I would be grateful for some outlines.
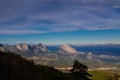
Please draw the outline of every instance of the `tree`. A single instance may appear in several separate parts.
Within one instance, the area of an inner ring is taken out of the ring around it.
[[[74,79],[72,80],[92,80],[89,78],[93,76],[91,75],[87,72],[88,68],[87,66],[81,63],[76,60],[75,59],[73,66],[74,67],[70,70],[72,78]]]

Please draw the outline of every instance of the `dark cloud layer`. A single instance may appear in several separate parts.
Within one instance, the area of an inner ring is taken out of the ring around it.
[[[52,32],[71,31],[83,29],[86,30],[94,30],[113,29],[120,29],[120,15],[119,17],[120,11],[120,0],[0,0],[0,34],[18,34],[41,33]]]

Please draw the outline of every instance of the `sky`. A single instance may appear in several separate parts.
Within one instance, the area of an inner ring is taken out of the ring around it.
[[[0,43],[8,43],[12,44],[19,43],[36,43],[55,44],[104,44],[111,43],[120,44],[120,0],[0,0]]]

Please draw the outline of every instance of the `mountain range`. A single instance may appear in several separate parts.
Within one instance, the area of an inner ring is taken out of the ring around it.
[[[8,46],[1,44],[0,45],[0,50],[4,52],[10,51],[8,52],[15,52],[19,53],[23,52],[27,54],[28,53],[28,54],[32,53],[30,54],[36,54],[49,53],[53,51],[51,51],[48,49],[47,49],[46,45],[40,44],[34,44],[32,45],[24,43],[20,43],[22,44],[10,45],[6,45]],[[73,49],[70,45],[64,44],[66,45],[61,45],[58,50],[55,51],[62,53],[63,54],[70,53],[68,54],[73,54],[77,53],[77,51],[74,47]],[[27,52],[31,52],[29,53]]]
[[[22,44],[10,45],[5,46],[1,44],[3,46],[0,46],[0,50],[4,52],[9,52],[7,51],[11,52],[14,52],[24,56],[32,56],[36,54],[49,53],[50,52],[46,47],[46,46],[42,44],[38,44],[32,45],[24,43],[20,43]]]
[[[88,53],[90,52],[96,55],[107,55],[116,56],[120,56],[120,44],[111,44],[97,45],[98,44],[92,45],[70,45],[66,44],[62,45],[51,45],[53,46],[48,45],[44,45],[40,43],[38,44],[34,44],[20,43],[21,44],[12,45],[8,45],[0,44],[0,50],[3,51],[7,52],[7,51],[19,53],[23,52],[29,55],[30,54],[40,54],[44,53],[57,52],[65,54],[66,53],[72,54],[82,52]],[[29,52],[31,53],[28,53]]]
[[[12,45],[8,45],[0,44],[0,51],[6,52],[10,51],[8,52],[13,52],[21,55],[25,57],[29,57],[27,58],[32,59],[36,61],[36,63],[41,63],[46,64],[50,63],[55,64],[54,61],[57,61],[57,63],[62,64],[58,62],[62,61],[64,62],[68,61],[68,62],[76,59],[84,62],[100,62],[98,63],[105,62],[120,62],[120,45],[118,44],[114,44],[98,45],[70,45],[66,44],[62,45],[51,45],[53,46],[48,45],[44,45],[40,43],[39,44],[35,44],[19,43],[21,44]],[[47,61],[46,63],[42,63],[46,61]]]

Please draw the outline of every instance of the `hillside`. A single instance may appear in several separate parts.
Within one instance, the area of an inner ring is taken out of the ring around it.
[[[51,67],[40,65],[35,65],[33,61],[29,61],[17,54],[9,52],[0,52],[0,80],[71,80],[71,74],[69,73],[64,73],[56,69],[53,68],[55,67]],[[103,71],[99,71],[93,70],[95,71],[90,71],[90,73],[92,76],[92,80],[117,80],[118,77],[119,79],[120,75],[116,74],[117,73],[112,73]]]
[[[57,70],[52,67],[45,66],[41,65],[36,65],[32,62],[34,61],[28,61],[24,58],[23,58],[19,55],[8,52],[0,52],[0,68],[1,66],[0,71],[0,80],[59,80],[57,79],[62,80],[67,80],[62,72]]]

